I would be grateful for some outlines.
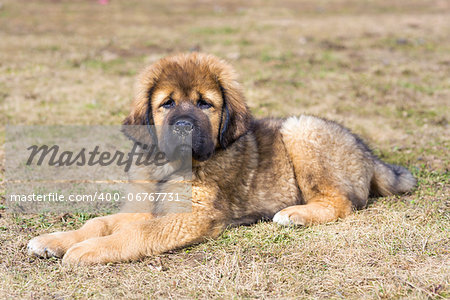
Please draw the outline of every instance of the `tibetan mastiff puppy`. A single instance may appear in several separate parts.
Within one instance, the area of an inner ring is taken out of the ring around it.
[[[339,124],[313,116],[304,115],[281,119],[254,119],[246,105],[241,87],[232,68],[225,62],[211,55],[196,53],[178,55],[162,59],[145,69],[138,79],[136,93],[129,116],[124,121],[125,125],[156,125],[154,134],[160,147],[168,135],[176,135],[179,131],[163,131],[164,125],[178,126],[192,133],[192,144],[188,151],[192,151],[192,208],[190,212],[171,213],[160,216],[151,212],[122,213],[92,219],[76,231],[60,232],[39,236],[29,242],[28,249],[30,254],[43,257],[63,257],[63,262],[85,264],[115,262],[135,260],[217,237],[228,226],[253,223],[263,219],[270,219],[281,225],[307,225],[331,222],[349,215],[352,210],[365,207],[369,196],[384,196],[408,192],[417,184],[413,176],[403,167],[388,164],[378,159],[358,137]],[[138,140],[143,138],[127,132],[132,139]]]

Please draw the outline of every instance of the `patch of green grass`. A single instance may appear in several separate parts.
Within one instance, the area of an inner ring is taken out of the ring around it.
[[[1,8],[0,11],[0,18],[4,18],[9,17],[11,16],[11,12],[8,10],[4,8]]]
[[[327,63],[334,62],[338,61],[338,58],[333,51],[322,51],[320,57],[320,61],[324,63]]]
[[[97,109],[102,106],[101,105],[99,102],[93,102],[85,104],[85,107],[88,109]]]
[[[279,52],[275,49],[271,48],[267,48],[262,50],[259,52],[259,59],[263,62],[276,62],[275,67],[279,68],[286,67],[287,63],[291,68],[296,62],[295,61],[295,54],[291,51],[285,51]]]
[[[104,71],[109,71],[112,69],[125,63],[125,60],[122,58],[119,58],[108,61],[104,61],[100,59],[88,59],[82,63],[82,65],[88,68],[100,69]]]
[[[229,35],[234,34],[239,32],[239,29],[237,28],[232,27],[228,26],[221,26],[219,27],[200,27],[191,29],[191,32],[195,34],[206,35]]]
[[[436,143],[430,142],[427,146],[423,147],[418,147],[414,149],[409,148],[405,148],[393,147],[388,150],[381,151],[378,149],[374,150],[375,154],[387,162],[393,164],[415,167],[421,167],[425,169],[428,167],[422,162],[428,157],[434,157],[438,158],[442,161],[442,165],[440,167],[437,171],[445,171],[450,161],[450,157],[447,150],[448,148],[448,143],[442,143],[440,142]]]
[[[421,84],[414,83],[412,82],[407,82],[403,81],[399,83],[400,86],[409,89],[411,89],[418,92],[423,93],[430,95],[433,95],[436,90],[434,87],[429,86]]]
[[[34,49],[38,50],[36,51],[51,52],[55,52],[60,50],[62,48],[58,45],[43,45],[45,46],[40,46]]]
[[[240,39],[238,42],[240,46],[249,46],[253,44],[254,43],[250,40],[246,39]]]

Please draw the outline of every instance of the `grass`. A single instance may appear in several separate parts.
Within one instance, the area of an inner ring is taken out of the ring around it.
[[[31,237],[47,232],[78,228],[94,214],[23,215],[7,213],[4,201],[4,189],[0,194],[0,298],[106,298],[112,297],[135,298],[394,298],[442,299],[450,297],[449,230],[449,119],[450,78],[448,74],[450,62],[450,6],[444,1],[332,1],[264,1],[264,5],[255,0],[245,2],[225,1],[216,4],[183,0],[156,4],[133,1],[114,1],[102,7],[94,1],[27,1],[26,5],[18,1],[4,0],[0,6],[0,120],[5,124],[119,124],[128,112],[135,75],[146,65],[168,54],[195,49],[213,53],[230,61],[239,72],[251,110],[259,117],[310,113],[337,120],[362,136],[386,162],[406,165],[419,179],[418,188],[406,196],[371,199],[368,207],[339,222],[304,228],[283,228],[269,222],[227,230],[219,239],[128,264],[72,268],[61,265],[59,260],[42,260],[26,256],[25,246]],[[4,153],[0,150],[1,166],[0,180],[4,180]],[[4,125],[0,137],[4,142]]]

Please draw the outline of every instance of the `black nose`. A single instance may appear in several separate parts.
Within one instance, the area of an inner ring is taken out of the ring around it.
[[[183,120],[178,120],[173,127],[173,132],[179,135],[184,136],[189,134],[192,132],[193,128],[194,127],[192,122],[191,121],[182,119]]]

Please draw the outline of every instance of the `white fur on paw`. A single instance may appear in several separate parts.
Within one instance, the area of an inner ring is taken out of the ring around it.
[[[41,237],[36,237],[31,240],[30,241],[27,246],[28,254],[34,256],[46,258],[54,257],[58,257],[57,253],[43,243]]]
[[[291,226],[294,225],[293,221],[291,220],[287,214],[283,214],[280,210],[280,212],[276,213],[274,217],[273,218],[273,222],[277,223],[281,225],[287,226]]]

